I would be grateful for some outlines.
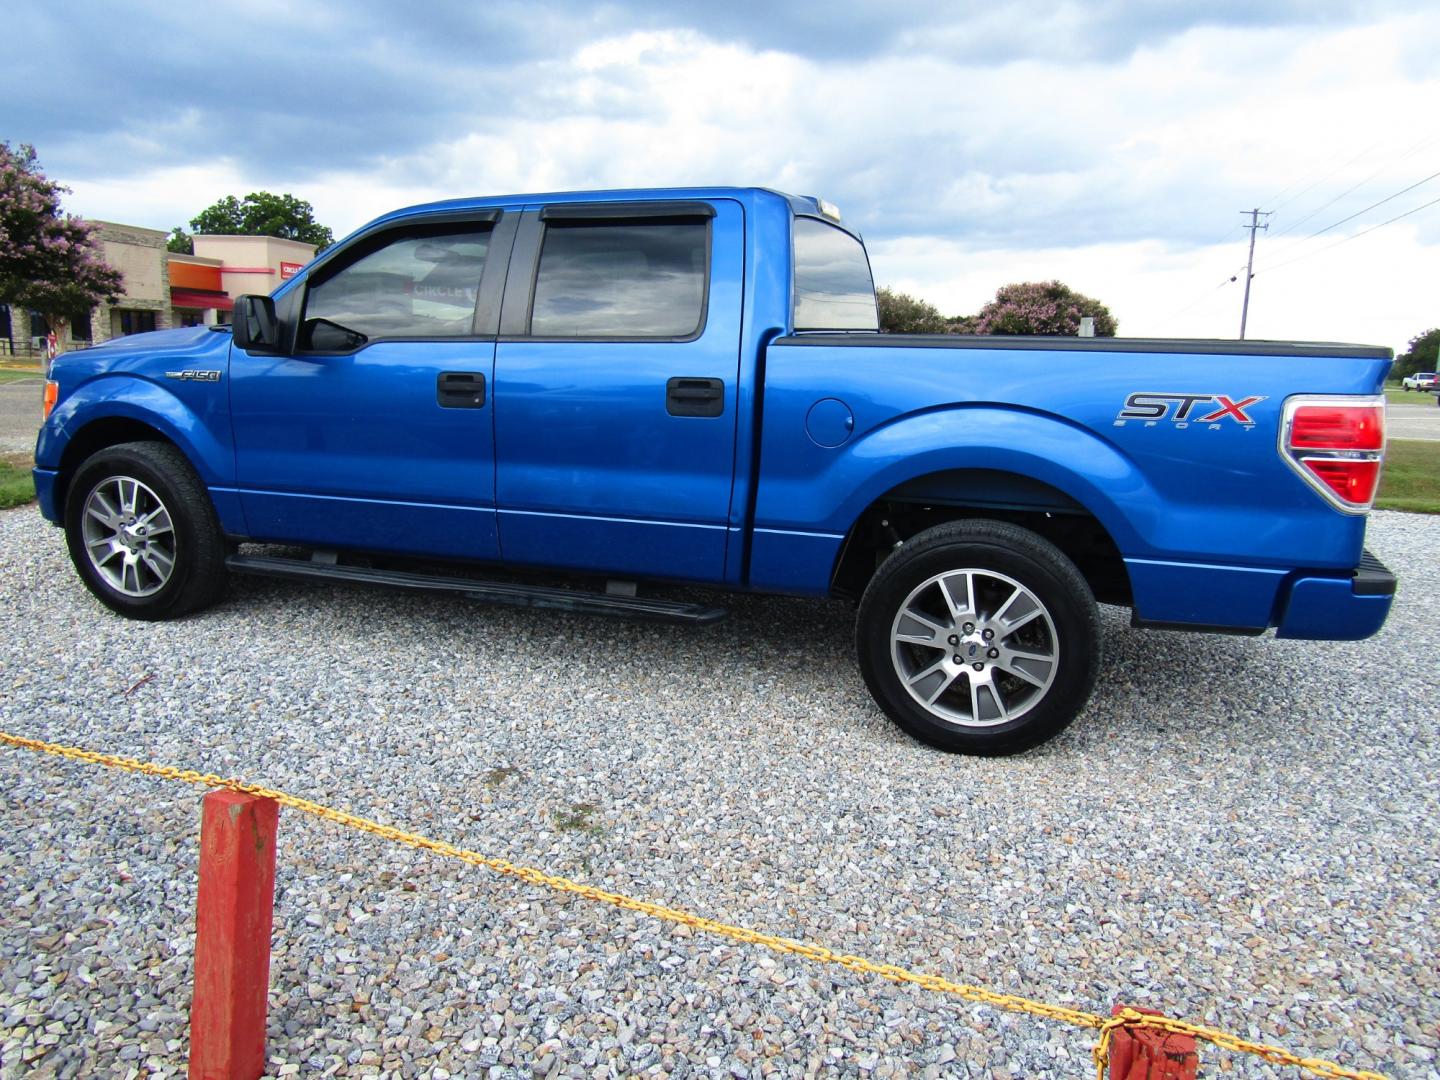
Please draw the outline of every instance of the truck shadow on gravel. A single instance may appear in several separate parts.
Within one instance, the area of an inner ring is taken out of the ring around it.
[[[816,725],[861,741],[912,744],[871,701],[855,661],[854,604],[690,589],[652,590],[665,597],[728,607],[730,617],[709,627],[691,627],[480,604],[462,597],[236,578],[222,612],[255,611],[281,606],[307,609],[327,634],[380,634],[414,657],[474,655],[479,663],[541,669],[562,655],[580,658],[564,679],[577,696],[621,682],[657,688],[657,707],[673,707],[663,688],[692,682],[697,671],[706,672],[705,692],[745,700],[805,712]],[[1068,731],[1025,758],[1091,754],[1099,744],[1117,740],[1155,745],[1212,741],[1241,730],[1257,752],[1296,723],[1299,699],[1325,700],[1317,684],[1322,668],[1306,663],[1275,640],[1132,629],[1122,609],[1102,608],[1104,661],[1093,698]]]

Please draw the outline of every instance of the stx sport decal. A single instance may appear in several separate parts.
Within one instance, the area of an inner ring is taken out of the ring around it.
[[[1220,429],[1224,420],[1230,420],[1246,428],[1253,428],[1255,422],[1245,410],[1264,400],[1266,396],[1250,396],[1236,400],[1224,395],[1151,392],[1135,392],[1127,397],[1124,408],[1117,416],[1114,426],[1126,426],[1129,421],[1142,421],[1147,428],[1167,420],[1176,428],[1185,428],[1193,424],[1204,424],[1214,431]]]

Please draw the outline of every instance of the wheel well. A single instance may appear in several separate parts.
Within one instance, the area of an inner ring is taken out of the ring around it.
[[[857,519],[844,543],[832,577],[832,594],[859,597],[880,564],[896,547],[926,529],[943,522],[972,518],[1006,521],[1034,532],[1059,547],[1075,564],[1100,602],[1128,605],[1133,601],[1129,579],[1120,551],[1102,524],[1084,506],[1054,487],[1023,475],[989,470],[957,470],[933,474],[907,482],[874,501]]]
[[[137,420],[117,417],[95,420],[85,426],[71,438],[61,456],[56,491],[56,505],[64,508],[69,481],[82,463],[96,452],[118,444],[136,441],[153,441],[174,445],[172,441],[154,427]]]

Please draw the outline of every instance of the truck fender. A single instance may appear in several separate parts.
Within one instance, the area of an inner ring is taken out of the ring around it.
[[[59,469],[65,449],[92,422],[115,419],[131,420],[155,429],[183,452],[207,486],[228,486],[234,483],[234,456],[232,447],[215,436],[214,423],[207,425],[193,409],[170,390],[139,376],[120,372],[102,375],[77,387],[60,402],[40,432],[36,450],[36,463],[44,468]],[[228,396],[215,404],[222,429],[228,433]]]
[[[804,453],[818,469],[769,469],[757,510],[756,527],[847,535],[869,506],[903,484],[934,473],[981,469],[1012,473],[1048,484],[1071,498],[1100,521],[1122,552],[1142,548],[1151,520],[1163,512],[1163,503],[1132,460],[1110,443],[1086,429],[1053,414],[1009,406],[966,403],[909,414],[873,428],[835,451],[807,446]]]

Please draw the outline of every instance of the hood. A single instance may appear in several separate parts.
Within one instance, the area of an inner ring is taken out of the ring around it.
[[[206,339],[212,336],[229,340],[229,328],[217,329],[204,326],[197,326],[155,331],[113,338],[87,349],[76,351],[81,353],[102,352],[109,354],[143,352],[152,354],[173,351],[183,351],[187,352],[208,351],[209,343]]]
[[[231,336],[228,327],[219,331],[206,327],[188,327],[130,335],[113,339],[89,348],[63,353],[51,363],[51,377],[66,387],[104,373],[127,372],[157,377],[166,370],[201,363],[210,368],[223,368],[227,362]]]

